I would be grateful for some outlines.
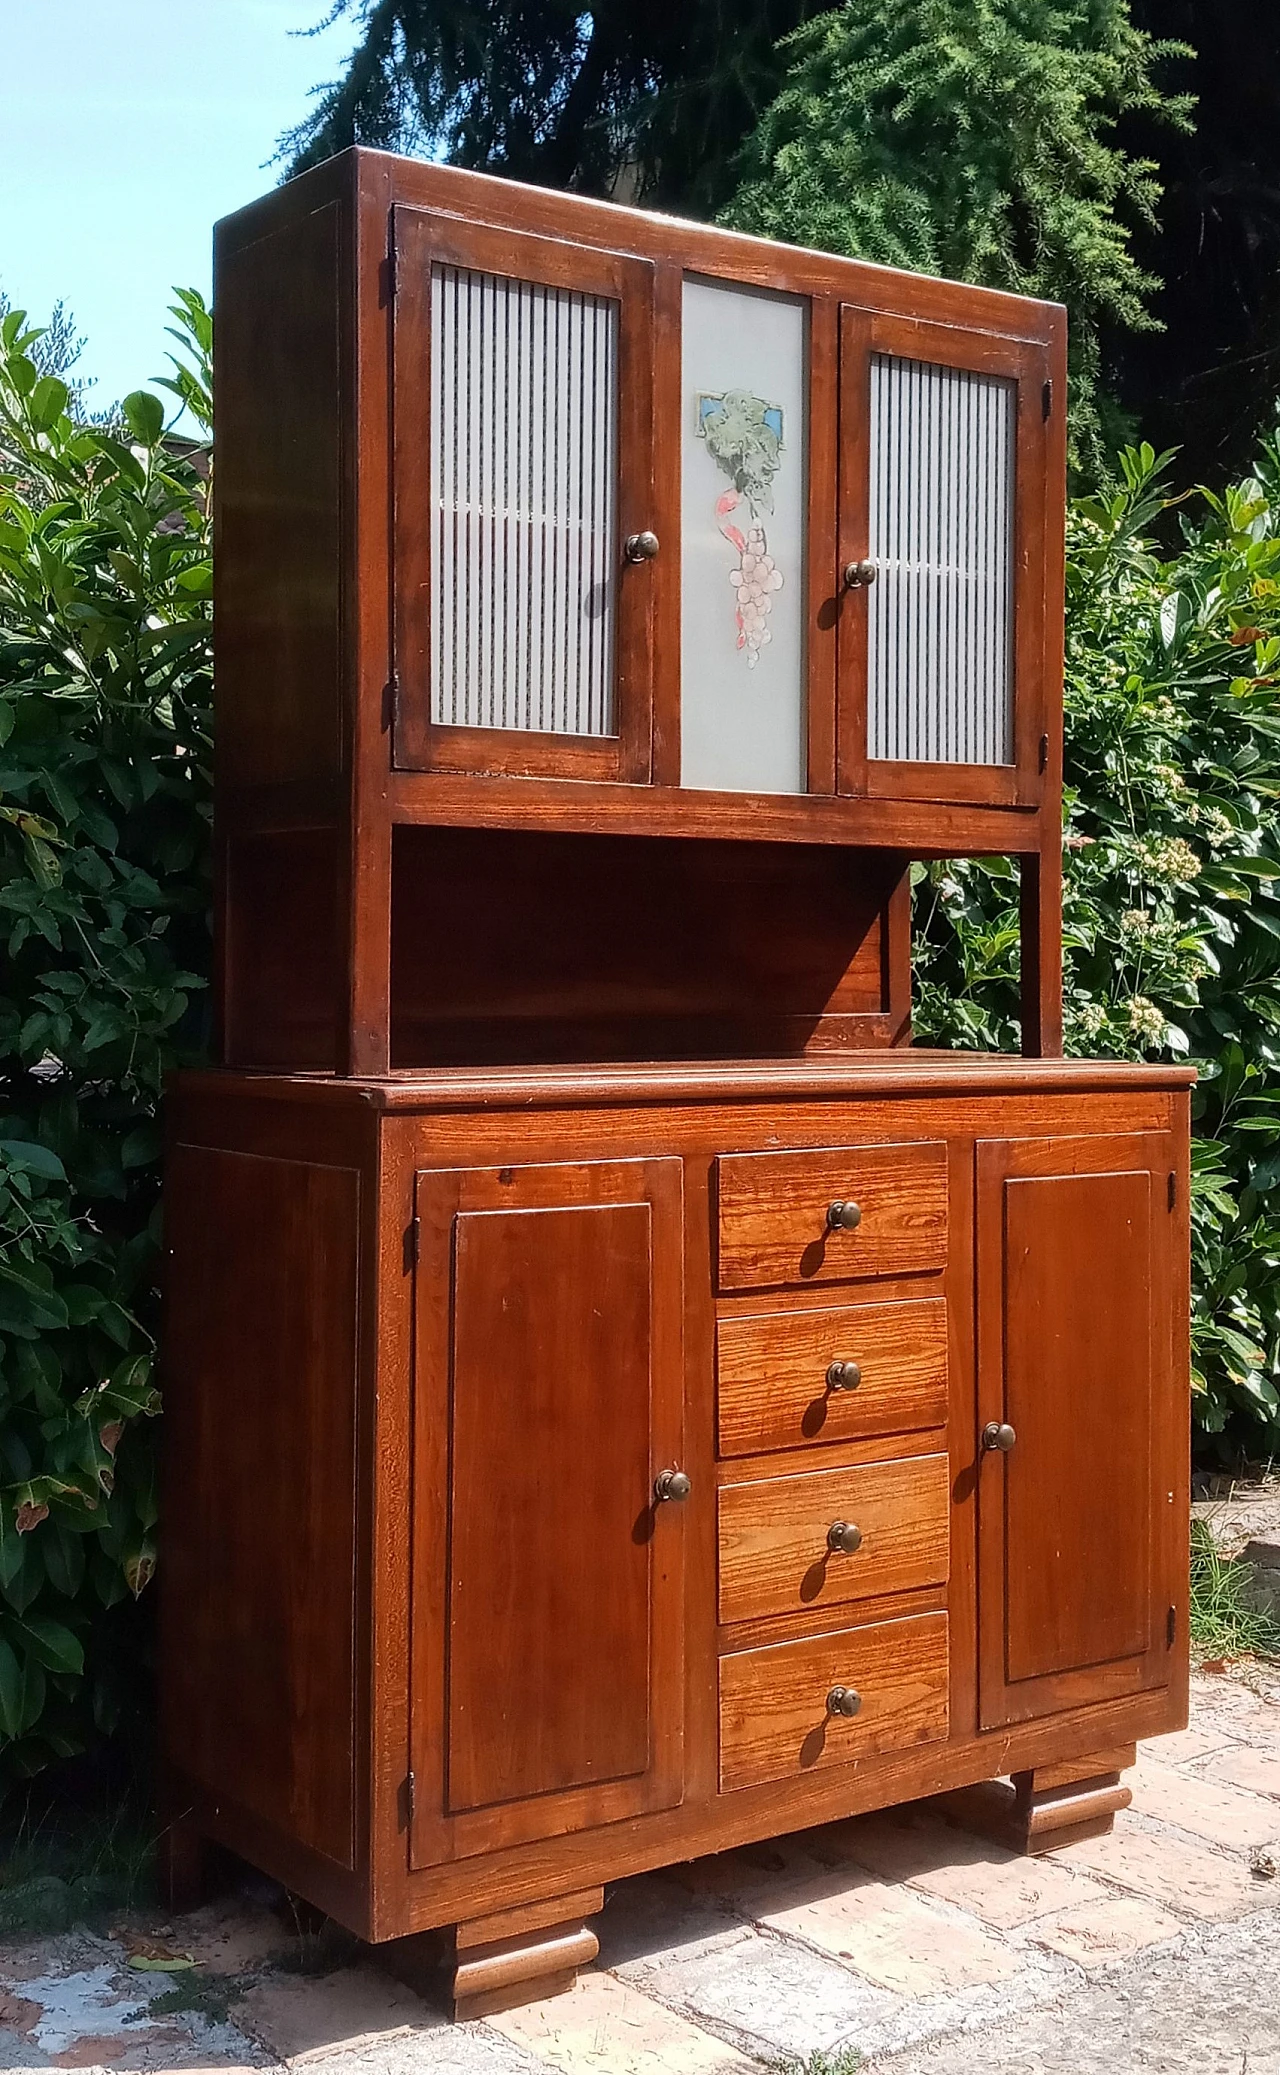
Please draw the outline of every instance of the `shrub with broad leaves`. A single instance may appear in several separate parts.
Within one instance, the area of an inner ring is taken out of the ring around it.
[[[120,1614],[144,1590],[155,1565],[154,1351],[158,1322],[160,1095],[167,1070],[202,1049],[209,961],[210,665],[209,446],[168,436],[161,398],[141,390],[124,399],[116,422],[88,423],[61,375],[41,369],[40,333],[12,308],[0,320],[0,1201],[0,1788],[115,1724],[131,1657],[119,1644]],[[211,318],[198,295],[183,293],[174,311],[180,351],[167,387],[208,431]]]

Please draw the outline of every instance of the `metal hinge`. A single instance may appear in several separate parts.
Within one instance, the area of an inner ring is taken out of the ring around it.
[[[1171,1212],[1176,1208],[1178,1193],[1176,1172],[1171,1170],[1168,1174],[1167,1181],[1167,1207]]]
[[[1170,1605],[1167,1611],[1166,1628],[1167,1647],[1173,1648],[1177,1630],[1177,1611],[1176,1606]]]
[[[382,723],[384,732],[394,729],[398,713],[399,693],[398,676],[394,671],[384,685]]]
[[[1041,775],[1046,771],[1048,762],[1050,741],[1048,734],[1042,734],[1039,741],[1038,765]]]
[[[1043,384],[1042,391],[1042,415],[1046,422],[1052,413],[1053,384],[1051,379],[1046,379]]]
[[[415,1215],[405,1230],[404,1247],[405,1270],[417,1267],[420,1260],[421,1250],[421,1220]]]
[[[416,1783],[415,1774],[411,1769],[405,1778],[404,1795],[406,1823],[411,1826],[415,1820],[416,1806]]]

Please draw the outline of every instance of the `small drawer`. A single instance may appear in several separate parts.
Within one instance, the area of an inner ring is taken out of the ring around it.
[[[949,1463],[945,1453],[723,1486],[718,1495],[719,1575],[719,1620],[727,1624],[946,1583],[949,1569]]]
[[[946,1738],[948,1723],[948,1634],[946,1614],[933,1612],[730,1655],[720,1660],[720,1785],[723,1792],[795,1777],[876,1754],[901,1751]],[[836,1711],[840,1704],[857,1707],[852,1715]]]
[[[939,1270],[945,1265],[947,1233],[947,1153],[944,1141],[863,1146],[807,1152],[725,1155],[718,1157],[719,1285],[724,1291]],[[833,1223],[837,1204],[857,1223]]]
[[[936,1298],[721,1318],[717,1330],[718,1444],[721,1457],[738,1457],[884,1433],[907,1433],[944,1425],[947,1417],[947,1316],[945,1299]],[[839,1364],[839,1378],[829,1374]]]

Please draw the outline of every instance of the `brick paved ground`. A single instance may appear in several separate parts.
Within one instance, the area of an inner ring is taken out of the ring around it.
[[[1080,2075],[1125,2069],[1221,2075],[1280,2075],[1280,1681],[1256,1671],[1248,1678],[1197,1678],[1190,1729],[1142,1748],[1133,1801],[1110,1837],[1035,1860],[1018,1859],[969,1838],[925,1805],[835,1825],[618,1886],[600,1922],[601,1958],[572,1994],[487,2022],[455,2027],[355,1950],[325,1975],[288,1971],[288,1939],[268,1893],[214,1906],[176,1925],[134,1922],[105,1937],[81,1933],[0,1947],[0,2069],[67,2067],[137,2070],[326,2067],[351,2075],[722,2075],[825,2054],[865,2075],[949,2075],[962,2069]],[[200,1965],[184,1975],[137,1970],[149,1947],[191,1951]]]

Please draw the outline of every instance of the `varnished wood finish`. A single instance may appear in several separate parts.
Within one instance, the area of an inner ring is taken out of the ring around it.
[[[1080,1756],[1062,1764],[1052,1764],[1015,1772],[1010,1784],[992,1781],[945,1798],[943,1806],[951,1819],[1012,1851],[1035,1855],[1110,1833],[1116,1813],[1130,1805],[1133,1796],[1120,1775],[1136,1761],[1134,1744]]]
[[[1169,1136],[982,1142],[977,1147],[978,1243],[979,1423],[1008,1420],[1018,1435],[1011,1454],[978,1453],[981,1578],[981,1720],[988,1728],[1062,1705],[1162,1683],[1170,1674],[1169,1608],[1176,1602],[1163,1525],[1186,1496],[1167,1431],[1184,1433],[1185,1387],[1171,1372],[1170,1322],[1176,1305],[1169,1229],[1177,1183],[1176,1152]]]
[[[721,1485],[718,1497],[719,1619],[724,1624],[784,1613],[803,1614],[810,1609],[945,1583],[948,1572],[950,1477],[945,1453],[834,1469],[809,1469],[794,1475]],[[858,1527],[861,1546],[849,1553],[830,1547],[830,1531],[836,1523]]]
[[[722,1456],[735,1457],[943,1425],[947,1408],[947,1321],[945,1300],[935,1297],[721,1317],[717,1327],[718,1446]],[[834,1389],[827,1374],[834,1361],[856,1361],[862,1380],[854,1390]]]
[[[222,222],[217,233],[219,463],[214,485],[217,585],[219,1020],[230,1064],[328,1066],[331,1021],[338,1071],[377,1076],[392,1064],[391,912],[421,897],[397,886],[391,831],[399,825],[867,848],[903,858],[1001,852],[1041,861],[1027,877],[1024,1045],[1049,1052],[1060,1044],[1055,899],[1059,834],[1065,333],[1059,308],[371,152],[349,151]],[[658,561],[622,572],[619,734],[602,741],[430,727],[423,670],[429,567],[429,269],[433,256],[616,296],[622,310],[620,532],[653,525],[664,545]],[[809,448],[805,620],[808,796],[740,795],[680,790],[680,298],[686,272],[788,292],[809,301]],[[874,342],[1013,372],[1018,384],[1017,773],[865,764],[864,602],[836,581],[865,500],[865,357]],[[236,862],[237,831],[265,825],[281,837],[324,825],[333,839],[313,931],[254,916],[256,867]],[[796,1043],[796,1029],[738,1023],[731,1044],[765,1054]],[[298,1050],[275,1003],[293,993],[310,1007]],[[843,1041],[877,1044],[885,1031],[845,1027]],[[891,1042],[907,1035],[905,1012],[893,1012]],[[586,1056],[570,1044],[546,1057]]]
[[[552,1835],[678,1801],[682,1737],[681,1635],[686,1508],[654,1504],[654,1478],[682,1458],[680,1162],[668,1160],[425,1172],[418,1178],[415,1382],[416,1522],[413,1589],[414,1863],[478,1852],[515,1838]]]
[[[522,776],[549,775],[647,782],[651,774],[653,683],[653,588],[657,572],[648,564],[624,567],[619,580],[616,649],[617,731],[610,738],[567,737],[440,726],[431,722],[429,654],[430,429],[430,286],[432,265],[446,264],[613,300],[619,311],[618,451],[617,455],[618,539],[656,524],[651,498],[653,422],[654,268],[647,260],[439,216],[412,206],[397,205],[394,212],[395,292],[394,353],[396,413],[395,452],[396,756],[403,765]]]
[[[846,1766],[881,1751],[908,1749],[945,1738],[947,1725],[947,1619],[938,1612],[725,1656],[720,1663],[720,1784],[725,1792],[810,1773],[819,1768]],[[851,1720],[828,1710],[828,1693],[839,1684],[856,1690],[862,1704]]]
[[[1052,794],[1052,781],[1040,747],[1045,724],[1046,639],[1044,567],[1050,508],[1063,502],[1063,478],[1049,463],[1045,384],[1057,373],[1060,414],[1063,366],[1050,341],[1030,343],[1021,330],[1002,338],[996,325],[970,332],[954,323],[845,305],[841,312],[842,384],[840,482],[840,562],[858,560],[868,554],[870,363],[880,353],[1004,378],[1014,384],[1016,396],[1014,515],[1013,760],[1008,766],[931,764],[872,759],[867,754],[866,702],[868,592],[865,587],[845,595],[841,608],[840,690],[841,738],[840,785],[843,791],[893,799],[1033,807]]]
[[[263,1708],[246,1786],[303,1772],[321,1798],[338,1750],[355,1784],[354,1866],[342,1867],[294,1831],[290,1795],[232,1792],[214,1739],[188,1744],[166,1708],[167,1802],[196,1833],[232,1847],[365,1936],[390,1941],[567,1896],[644,1869],[991,1777],[1084,1762],[1185,1721],[1185,1272],[1169,1299],[1167,1392],[1155,1424],[1171,1452],[1149,1466],[1153,1489],[1182,1492],[1163,1512],[1153,1561],[1175,1582],[1175,1644],[1165,1652],[1163,1683],[1119,1692],[1104,1678],[1084,1696],[985,1730],[978,1722],[976,1542],[991,1462],[975,1463],[979,1411],[973,1376],[975,1144],[1044,1145],[1057,1173],[1063,1141],[1095,1135],[1106,1171],[1116,1138],[1168,1137],[1175,1180],[1170,1245],[1185,1260],[1188,1070],[1097,1062],[968,1058],[889,1052],[859,1058],[559,1069],[456,1069],[386,1081],[212,1073],[182,1075],[174,1094],[174,1136],[227,1157],[359,1175],[359,1243],[350,1235],[356,1406],[310,1381],[302,1428],[355,1503],[354,1601],[311,1589],[341,1541],[330,1533],[298,1599],[303,1619],[327,1626],[351,1603],[354,1707],[338,1674],[308,1712]],[[445,1812],[450,1387],[449,1296],[453,1209],[412,1248],[418,1174],[469,1176],[467,1213],[649,1201],[655,1236],[654,1382],[679,1409],[681,1429],[655,1427],[654,1470],[681,1462],[693,1479],[689,1500],[667,1506],[651,1549],[680,1568],[673,1589],[656,1578],[654,1696],[678,1694],[683,1728],[662,1801],[609,1821],[592,1786],[449,1816]],[[772,1315],[804,1327],[831,1311],[944,1302],[949,1306],[950,1577],[941,1585],[719,1626],[716,1603],[716,1488],[936,1453],[928,1429],[813,1448],[804,1442],[716,1465],[715,1328]],[[906,1143],[945,1144],[950,1174],[945,1268],[840,1290],[789,1284],[767,1294],[715,1293],[716,1156]],[[728,1762],[763,1765],[756,1782],[720,1790],[719,1662],[744,1670],[741,1735],[760,1725],[795,1651],[831,1662],[830,1684],[858,1682],[840,1637],[941,1632],[944,1593],[949,1660],[927,1740],[864,1745],[844,1764],[839,1741],[868,1733],[864,1715],[827,1723],[819,1763],[799,1762],[812,1719],[782,1721],[771,1757],[737,1745]],[[169,1558],[162,1684],[192,1696],[212,1722],[225,1713],[218,1624],[227,1620],[220,1574],[174,1543]],[[228,1377],[254,1361],[255,1309],[231,1302],[218,1324],[216,1373],[202,1354],[204,1327],[169,1333],[165,1368],[175,1406],[176,1491],[192,1489],[186,1402],[206,1394],[216,1422]],[[273,1556],[282,1482],[256,1471],[275,1400],[264,1384],[242,1400],[243,1474],[218,1486],[219,1535],[241,1544],[254,1577]],[[317,1268],[312,1225],[257,1219],[240,1236],[258,1279],[322,1276],[324,1322],[342,1281],[328,1252]],[[171,1536],[202,1516],[165,1490]],[[201,1238],[225,1214],[207,1187],[199,1200]],[[336,1320],[324,1332],[325,1355],[343,1338]]]
[[[162,1693],[163,1733],[168,1762],[261,1817],[285,1825],[303,1845],[346,1869],[355,1865],[355,1398],[360,1176],[355,1168],[180,1143],[171,1152],[166,1207],[167,1304],[165,1522],[169,1532],[161,1606],[166,1673]]]
[[[743,1154],[718,1160],[719,1282],[722,1290],[764,1288],[775,1285],[839,1282],[860,1277],[923,1272],[940,1268],[945,1260],[947,1221],[946,1147],[942,1142],[880,1146],[854,1145],[808,1153]],[[829,1207],[836,1201],[855,1201],[862,1217],[854,1230],[833,1229],[828,1220]]]
[[[392,924],[392,1056],[398,1068],[453,1062],[735,1056],[755,1050],[780,1055],[888,1044],[909,1018],[909,977],[885,944],[886,910],[903,878],[901,860],[869,851],[854,855],[818,847],[405,828],[396,832]]]

